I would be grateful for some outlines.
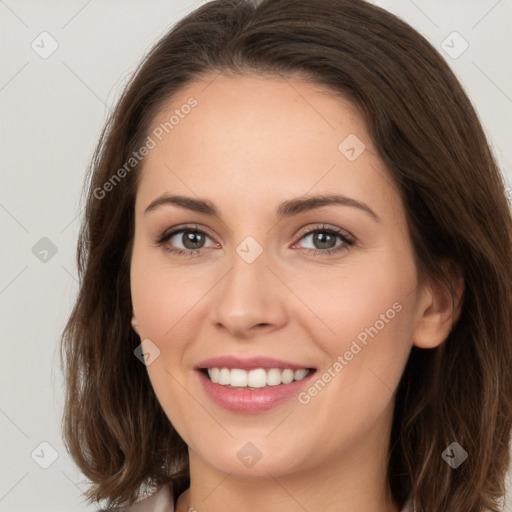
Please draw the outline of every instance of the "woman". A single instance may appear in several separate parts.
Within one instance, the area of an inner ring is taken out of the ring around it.
[[[62,337],[68,387],[63,432],[69,451],[82,471],[93,483],[87,498],[132,511],[305,510],[417,512],[498,511],[507,470],[512,414],[511,326],[512,224],[502,179],[473,108],[447,64],[421,35],[392,14],[361,0],[213,0],[180,21],[150,52],[128,85],[104,131],[93,160],[78,255],[81,284],[77,302]]]

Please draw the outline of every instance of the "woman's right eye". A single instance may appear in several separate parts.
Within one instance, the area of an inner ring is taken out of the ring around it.
[[[203,254],[205,249],[204,247],[198,247],[198,245],[204,244],[205,239],[210,237],[203,231],[194,227],[182,227],[165,233],[156,241],[157,245],[163,246],[164,249],[169,252],[181,256],[199,256]],[[180,243],[185,247],[182,248],[178,247]]]

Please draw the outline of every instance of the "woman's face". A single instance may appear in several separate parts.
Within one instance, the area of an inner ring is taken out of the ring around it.
[[[414,330],[426,304],[418,283],[404,210],[397,190],[375,150],[360,116],[349,102],[324,94],[318,86],[289,79],[212,75],[183,89],[153,121],[151,149],[146,157],[136,198],[134,244],[131,265],[131,285],[134,314],[147,356],[147,370],[158,399],[171,422],[190,448],[191,461],[234,475],[257,477],[277,476],[319,467],[335,460],[356,461],[387,448],[395,391],[413,343]],[[224,383],[214,383],[199,368],[211,367],[213,378]]]

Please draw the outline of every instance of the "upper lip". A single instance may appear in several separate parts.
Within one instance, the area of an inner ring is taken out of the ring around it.
[[[237,368],[246,370],[250,370],[260,368],[267,369],[274,368],[298,370],[301,369],[315,369],[310,366],[262,356],[258,356],[247,358],[241,358],[229,355],[212,358],[202,361],[196,365],[195,369],[218,368],[226,368],[230,369]]]

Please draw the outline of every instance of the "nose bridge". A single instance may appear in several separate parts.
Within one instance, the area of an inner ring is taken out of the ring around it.
[[[279,281],[268,268],[271,264],[269,252],[252,237],[248,237],[235,248],[230,262],[231,267],[219,285],[213,305],[213,319],[216,324],[221,325],[239,335],[246,335],[253,326],[281,326],[285,319],[285,311],[283,301],[283,291],[279,285]]]

